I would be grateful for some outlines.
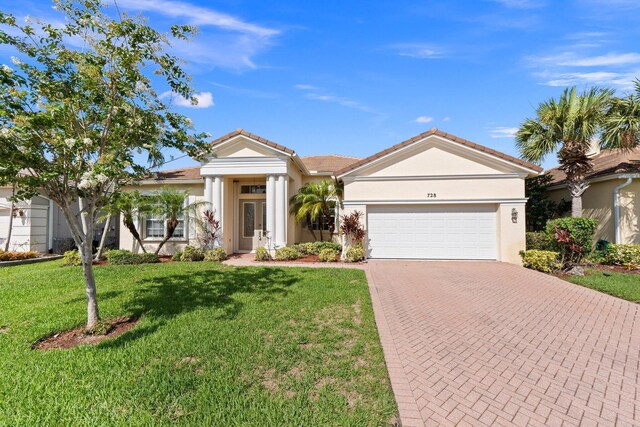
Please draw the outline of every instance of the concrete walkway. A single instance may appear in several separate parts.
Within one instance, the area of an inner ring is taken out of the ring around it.
[[[403,426],[426,425],[529,425],[538,426],[583,425],[640,425],[640,306],[513,265],[493,262],[432,262],[370,261],[366,269],[379,331]]]

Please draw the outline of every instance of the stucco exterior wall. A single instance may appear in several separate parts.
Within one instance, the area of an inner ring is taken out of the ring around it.
[[[598,225],[595,235],[595,240],[603,239],[611,242],[615,242],[614,205],[614,191],[615,187],[625,182],[625,179],[614,179],[592,183],[582,196],[583,210],[583,216],[598,220]],[[636,180],[620,191],[620,211],[621,243],[640,244],[640,218],[638,214],[640,207],[640,201],[638,197],[640,193],[640,181]],[[571,197],[567,189],[563,188],[549,191],[548,195],[551,200],[558,202],[562,200],[570,201]]]

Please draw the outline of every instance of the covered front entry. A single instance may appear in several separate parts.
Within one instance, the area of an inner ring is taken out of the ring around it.
[[[493,260],[497,258],[496,205],[380,205],[367,207],[368,234],[370,249],[370,258],[431,259],[458,259]]]

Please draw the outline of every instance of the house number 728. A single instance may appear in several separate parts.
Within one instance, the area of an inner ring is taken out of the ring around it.
[[[427,193],[427,198],[435,198],[437,197],[436,193]]]

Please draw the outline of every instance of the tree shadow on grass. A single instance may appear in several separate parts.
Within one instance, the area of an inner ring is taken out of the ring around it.
[[[147,316],[153,319],[153,324],[145,327],[137,327],[115,340],[102,344],[103,347],[117,347],[154,332],[173,317],[201,308],[217,308],[219,314],[215,317],[222,320],[234,318],[242,309],[243,303],[235,296],[239,294],[258,294],[261,301],[287,296],[289,287],[300,280],[282,268],[224,268],[217,270],[200,271],[184,274],[173,274],[141,280],[134,284],[139,289],[130,303],[125,305],[126,310],[134,316]]]

